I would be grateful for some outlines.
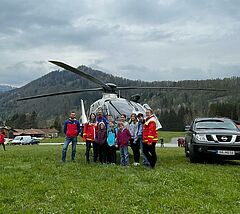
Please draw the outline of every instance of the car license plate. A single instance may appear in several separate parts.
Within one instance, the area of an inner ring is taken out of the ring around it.
[[[222,150],[218,150],[217,153],[217,154],[222,155],[235,155],[235,151]]]

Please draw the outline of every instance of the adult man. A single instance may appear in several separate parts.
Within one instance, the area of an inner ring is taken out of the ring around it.
[[[78,120],[76,120],[76,113],[71,111],[69,119],[65,121],[64,126],[65,141],[63,146],[62,153],[62,161],[65,162],[66,160],[66,155],[68,147],[71,141],[72,143],[72,149],[71,160],[74,161],[75,159],[76,149],[77,141],[77,137],[79,134],[81,130],[80,125]]]
[[[107,118],[103,115],[103,112],[100,108],[97,112],[97,115],[96,120],[99,125],[100,122],[104,122],[106,128],[107,126],[108,128],[108,122]]]
[[[155,146],[158,140],[157,132],[156,127],[156,120],[154,115],[152,109],[147,109],[146,112],[146,120],[143,126],[143,152],[150,164],[151,168],[154,168],[157,160],[157,154],[156,156]]]

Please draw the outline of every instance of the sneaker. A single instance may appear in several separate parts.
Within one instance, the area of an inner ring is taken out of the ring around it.
[[[133,166],[134,165],[135,166],[139,166],[140,164],[138,162],[134,162]]]

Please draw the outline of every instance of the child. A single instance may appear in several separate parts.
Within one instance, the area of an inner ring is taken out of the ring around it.
[[[95,141],[98,145],[99,161],[102,163],[106,163],[106,150],[107,146],[106,144],[107,134],[106,127],[104,123],[105,122],[100,122],[98,125],[98,129],[96,135]]]
[[[108,153],[107,158],[108,158],[108,162],[112,164],[116,164],[116,141],[117,131],[118,131],[116,127],[115,129],[114,123],[113,121],[109,121],[109,126],[107,132],[107,143],[108,145],[107,149]]]
[[[4,141],[5,143],[5,138],[4,140],[5,136],[5,134],[3,130],[1,130],[0,137],[0,145],[2,145],[5,152],[6,151]]]
[[[128,166],[129,164],[128,144],[131,135],[129,131],[125,126],[124,128],[124,124],[123,122],[119,122],[118,125],[119,130],[118,130],[116,142],[119,147],[120,151],[121,161],[121,165],[124,166]]]

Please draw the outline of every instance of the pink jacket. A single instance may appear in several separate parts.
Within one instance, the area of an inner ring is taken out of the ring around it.
[[[131,137],[131,135],[128,129],[126,128],[122,129],[124,130],[118,130],[116,142],[119,147],[123,147],[128,146],[128,143]]]

